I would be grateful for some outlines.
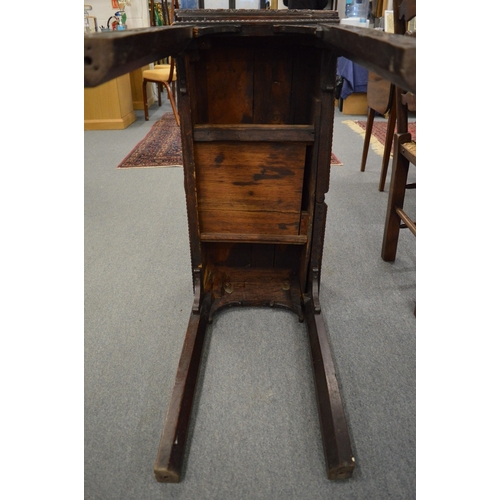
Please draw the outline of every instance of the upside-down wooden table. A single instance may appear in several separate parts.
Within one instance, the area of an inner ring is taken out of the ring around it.
[[[177,10],[174,26],[109,34],[90,35],[85,38],[85,86],[93,86],[167,55],[175,55],[178,67],[178,106],[180,115],[194,299],[172,395],[154,468],[158,482],[179,482],[206,328],[215,314],[223,308],[237,306],[267,306],[287,308],[307,323],[328,479],[350,478],[355,463],[319,299],[322,255],[327,209],[324,195],[328,191],[334,114],[334,92],[337,56],[345,55],[409,90],[414,90],[415,44],[395,36],[340,26],[336,11],[313,11]]]

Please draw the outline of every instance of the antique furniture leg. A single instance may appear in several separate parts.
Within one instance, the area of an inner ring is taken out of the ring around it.
[[[166,83],[164,83],[165,88],[166,88],[169,99],[171,103],[172,109],[177,125],[181,124],[180,123],[180,119],[179,116],[175,102],[175,98],[174,93],[171,89],[169,85]]]
[[[206,330],[208,322],[208,314],[210,307],[210,301],[208,295],[201,305],[199,312],[195,312],[198,305],[198,297],[196,297],[188,325],[168,412],[164,424],[154,468],[155,478],[160,482],[180,482],[181,472],[189,425],[190,416],[193,403]]]
[[[382,78],[373,72],[368,72],[367,98],[368,102],[368,114],[364,141],[361,166],[360,171],[364,173],[366,164],[375,115],[376,112],[382,115],[388,115],[387,129],[384,144],[384,149],[379,184],[379,191],[384,191],[393,137],[396,118],[396,110],[394,96],[394,86],[387,80]]]
[[[147,83],[157,84],[158,92],[158,106],[161,106],[162,102],[161,94],[163,87],[165,87],[177,125],[180,125],[180,120],[175,101],[175,96],[169,84],[175,85],[171,78],[172,70],[162,66],[151,70],[145,70],[143,73],[143,94],[145,117],[145,121],[149,121],[149,116],[147,102],[147,91],[146,87]]]
[[[396,114],[394,106],[389,113],[387,125],[387,130],[385,139],[381,173],[379,183],[379,191],[384,191],[390,157],[392,143],[396,119]],[[373,126],[375,110],[369,107],[362,155],[362,159],[360,171],[364,172],[365,170],[367,158]]]
[[[385,188],[385,185],[390,158],[391,148],[393,141],[393,137],[395,128],[396,120],[396,112],[395,101],[396,100],[392,99],[392,104],[389,113],[385,142],[381,173],[379,183],[379,191],[383,192]]]
[[[375,113],[374,109],[370,107],[368,110],[367,122],[366,126],[364,142],[363,146],[362,159],[360,171],[363,172],[365,171],[366,162],[369,149],[370,141],[373,125]]]
[[[386,220],[383,238],[382,255],[383,260],[391,262],[395,260],[400,229],[402,211],[404,202],[409,167],[410,161],[402,155],[398,153],[401,142],[411,142],[411,133],[404,134],[395,134],[394,139],[394,153],[393,168]]]
[[[354,469],[355,461],[352,453],[348,429],[334,367],[330,348],[322,314],[316,311],[319,305],[312,300],[306,301],[305,310],[315,381],[316,394],[328,479],[343,479],[351,477]]]
[[[144,107],[145,121],[148,121],[149,119],[148,105],[147,98],[147,82],[143,80],[142,86],[143,92],[143,99]]]

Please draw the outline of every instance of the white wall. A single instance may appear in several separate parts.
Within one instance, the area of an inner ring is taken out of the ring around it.
[[[127,28],[133,28],[148,27],[149,25],[148,0],[131,0],[131,5],[126,7],[125,10],[127,17]],[[96,17],[99,28],[102,24],[105,27],[110,16],[113,16],[118,9],[113,9],[111,0],[85,0],[85,4],[92,5],[92,11],[89,11],[89,15]]]
[[[341,19],[345,18],[345,0],[338,0],[337,5],[337,10],[339,14],[339,18]]]

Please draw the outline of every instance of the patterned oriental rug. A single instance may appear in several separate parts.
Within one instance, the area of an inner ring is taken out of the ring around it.
[[[180,127],[177,126],[173,113],[166,113],[154,124],[144,139],[138,143],[135,147],[120,164],[117,168],[137,168],[182,166],[182,152],[180,132]]]
[[[120,164],[117,168],[148,168],[161,167],[182,166],[182,152],[180,132],[180,128],[176,125],[174,117],[172,113],[167,113],[156,122],[143,140],[138,143],[135,147]],[[343,165],[332,152],[331,159],[331,164],[337,166]]]
[[[378,154],[383,155],[386,134],[387,132],[387,120],[382,121],[374,121],[371,134],[370,141],[372,147]],[[351,129],[357,132],[364,137],[365,136],[367,121],[355,121],[349,120],[344,122],[344,123],[348,124]],[[410,122],[408,125],[408,129],[412,136],[412,137],[416,142],[416,122]],[[392,148],[391,153],[392,155]]]

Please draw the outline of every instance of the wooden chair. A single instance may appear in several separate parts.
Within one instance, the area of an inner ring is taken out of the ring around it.
[[[143,96],[145,116],[145,120],[149,121],[147,97],[147,83],[157,84],[158,92],[158,105],[161,106],[161,98],[162,88],[165,87],[177,125],[180,125],[180,121],[175,100],[175,87],[177,76],[174,58],[170,58],[167,64],[156,64],[153,69],[143,71]],[[174,9],[179,7],[178,0],[171,0],[170,4],[167,8],[167,1],[161,0],[161,7],[164,19],[168,25],[172,25],[174,18]],[[154,4],[151,0],[150,11],[151,15],[153,15]],[[151,25],[155,25],[153,16],[151,20]]]
[[[158,105],[161,106],[161,95],[162,87],[165,87],[172,109],[177,125],[180,125],[180,121],[175,100],[175,84],[177,77],[174,59],[170,59],[170,64],[155,65],[154,69],[145,70],[143,73],[143,99],[144,103],[145,121],[149,120],[147,97],[147,83],[157,84],[158,88]]]
[[[393,139],[396,119],[395,103],[394,98],[394,85],[373,72],[369,72],[367,90],[368,112],[367,122],[360,170],[364,173],[366,164],[375,114],[377,112],[383,115],[388,114],[388,119],[381,173],[379,183],[379,191],[384,191]]]
[[[408,130],[408,111],[416,111],[416,96],[396,86],[394,96],[395,100],[397,129],[394,138],[393,164],[382,249],[382,258],[386,261],[395,261],[400,228],[408,228],[416,237],[416,223],[403,209],[406,190],[416,188],[416,184],[407,184],[408,172],[411,164],[416,166],[416,141],[412,140],[411,134]],[[415,33],[407,33],[407,23],[416,16],[416,9],[415,0],[394,0],[394,13],[395,33],[404,34],[415,36]]]

